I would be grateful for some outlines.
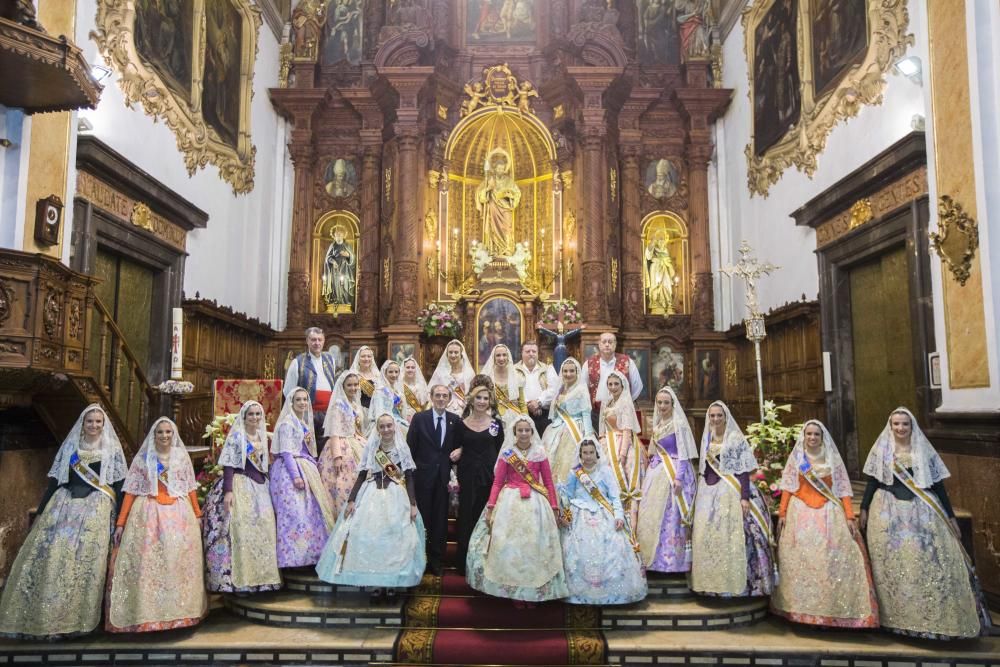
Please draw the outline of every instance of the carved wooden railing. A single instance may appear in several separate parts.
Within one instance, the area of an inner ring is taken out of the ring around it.
[[[104,304],[94,295],[89,315],[89,344],[87,350],[87,368],[102,391],[107,404],[114,407],[125,431],[119,435],[126,437],[134,446],[138,446],[144,436],[151,406],[158,400],[158,394],[147,378],[140,362],[129,346],[125,336]]]
[[[152,404],[159,399],[121,330],[95,295],[96,278],[73,271],[54,258],[45,255],[0,249],[0,405],[32,406],[47,424],[52,434],[61,440],[87,402],[99,402],[105,407],[126,449],[134,453],[144,435]]]

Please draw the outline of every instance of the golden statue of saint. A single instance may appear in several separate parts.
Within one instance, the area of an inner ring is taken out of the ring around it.
[[[476,190],[476,207],[483,220],[482,242],[488,252],[494,257],[507,257],[513,254],[515,246],[514,231],[514,211],[520,203],[521,193],[513,178],[510,155],[502,148],[494,148],[487,156],[484,167],[484,179]]]
[[[667,234],[662,230],[657,232],[645,250],[645,260],[648,310],[651,314],[672,314],[676,311],[673,302],[676,271],[674,264],[669,252],[669,240]]]

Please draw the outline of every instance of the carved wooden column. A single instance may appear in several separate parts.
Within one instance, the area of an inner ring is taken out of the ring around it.
[[[305,327],[309,308],[309,293],[310,289],[309,266],[310,231],[312,219],[313,197],[313,172],[314,152],[311,142],[311,131],[307,136],[303,136],[307,131],[293,130],[289,149],[294,168],[294,192],[288,280],[287,323],[286,327]]]
[[[420,306],[418,302],[418,248],[421,227],[420,190],[423,181],[418,172],[421,167],[417,148],[421,145],[420,110],[420,93],[433,73],[433,67],[414,66],[410,67],[382,67],[379,71],[399,95],[394,128],[397,143],[396,160],[396,205],[391,275],[392,306],[388,324],[394,332],[412,332],[414,339],[419,330],[416,325],[416,316]]]
[[[344,88],[339,91],[361,116],[363,125],[359,133],[363,149],[361,170],[360,193],[360,248],[357,311],[355,318],[355,332],[373,337],[378,327],[379,299],[379,264],[380,244],[379,231],[381,211],[383,124],[382,112],[371,92],[363,88]]]
[[[602,329],[609,329],[607,296],[608,264],[606,260],[608,237],[604,224],[605,214],[604,202],[606,173],[603,146],[607,131],[607,113],[603,97],[610,83],[621,74],[622,69],[613,67],[568,67],[567,71],[576,81],[583,93],[584,101],[580,114],[582,122],[583,174],[577,181],[580,185],[578,191],[583,193],[582,209],[583,219],[579,227],[579,246],[582,280],[582,305],[584,317],[593,334],[599,335]]]
[[[418,166],[417,149],[420,142],[418,128],[411,126],[397,129],[398,171],[398,198],[396,227],[393,248],[393,304],[390,324],[414,324],[418,310],[417,295],[418,266],[417,255],[419,224],[418,189],[422,180],[417,175]]]
[[[713,151],[711,125],[729,104],[732,91],[724,89],[705,88],[701,89],[679,89],[674,92],[675,98],[688,123],[688,142],[686,147],[689,181],[689,206],[688,215],[691,261],[693,305],[692,312],[692,327],[694,331],[711,331],[714,327],[714,312],[713,287],[708,219],[708,165]]]
[[[641,144],[629,142],[621,147],[622,159],[621,193],[622,201],[623,255],[622,279],[624,306],[623,312],[625,329],[643,329],[645,322],[643,307],[643,263],[641,233],[641,176],[639,163]]]
[[[269,90],[271,101],[281,114],[292,121],[293,127],[290,135],[289,150],[294,169],[294,191],[288,283],[287,328],[306,326],[308,320],[310,291],[309,262],[310,241],[313,219],[313,164],[315,157],[313,145],[313,118],[317,110],[325,103],[328,93],[321,89],[298,89],[278,88]]]

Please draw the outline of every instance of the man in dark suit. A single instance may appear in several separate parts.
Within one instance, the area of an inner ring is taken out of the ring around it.
[[[413,416],[407,434],[407,442],[416,466],[414,478],[417,504],[426,528],[428,569],[432,574],[441,575],[446,545],[449,498],[448,487],[451,462],[458,458],[454,436],[460,418],[445,410],[452,396],[447,386],[438,384],[431,387],[432,409],[419,412]]]

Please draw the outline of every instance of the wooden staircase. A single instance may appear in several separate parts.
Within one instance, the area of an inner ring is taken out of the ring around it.
[[[151,414],[161,414],[161,396],[151,384],[124,334],[94,292],[97,278],[72,271],[52,257],[0,249],[0,408],[8,406],[33,408],[56,439],[61,441],[87,403],[100,403],[109,414],[128,454],[135,453],[144,436]]]

